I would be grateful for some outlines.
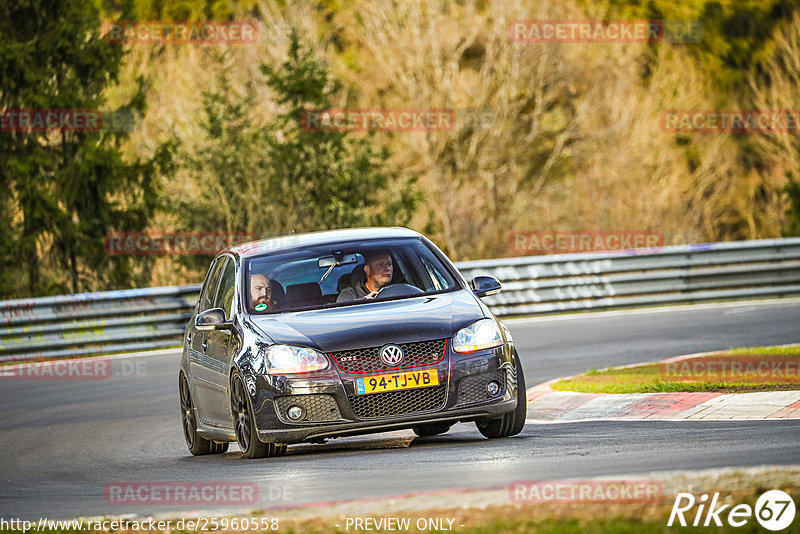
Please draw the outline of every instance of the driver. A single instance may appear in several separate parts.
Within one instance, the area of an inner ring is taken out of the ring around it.
[[[342,290],[338,297],[336,302],[346,302],[361,299],[373,299],[382,288],[390,284],[393,276],[393,263],[390,253],[386,250],[377,250],[364,253],[365,262],[364,266],[365,280],[355,284]]]

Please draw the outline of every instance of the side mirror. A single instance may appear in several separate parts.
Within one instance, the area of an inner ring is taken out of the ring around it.
[[[491,276],[476,276],[472,279],[471,283],[474,293],[479,297],[483,297],[496,294],[500,292],[502,287],[500,281]]]
[[[194,324],[196,329],[202,331],[209,331],[221,329],[226,329],[230,327],[230,323],[225,320],[225,312],[220,308],[212,308],[202,312],[195,317]]]

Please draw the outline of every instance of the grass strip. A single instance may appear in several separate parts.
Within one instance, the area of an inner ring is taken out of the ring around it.
[[[796,390],[800,388],[800,345],[740,348],[702,355],[671,363],[654,363],[597,370],[591,369],[583,374],[560,380],[551,386],[554,390],[590,393],[617,393],[704,392],[722,392],[729,393],[763,391]]]

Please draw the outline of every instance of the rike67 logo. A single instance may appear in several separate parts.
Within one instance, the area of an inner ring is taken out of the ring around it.
[[[697,500],[693,494],[687,493],[678,493],[670,514],[667,526],[671,527],[677,519],[677,524],[681,526],[705,527],[712,526],[723,526],[723,520],[731,527],[740,527],[745,525],[754,517],[763,528],[773,531],[782,531],[791,525],[795,518],[796,506],[791,496],[780,490],[771,490],[762,494],[756,502],[754,508],[746,504],[741,504],[731,507],[731,504],[720,504],[719,493],[714,493],[710,501],[708,494],[704,494]]]

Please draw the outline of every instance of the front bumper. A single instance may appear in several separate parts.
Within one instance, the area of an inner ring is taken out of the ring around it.
[[[516,367],[512,345],[508,343],[496,348],[471,354],[455,354],[447,347],[445,357],[436,364],[403,370],[437,369],[440,386],[361,395],[355,393],[355,378],[384,374],[388,372],[348,373],[334,365],[324,371],[301,375],[255,376],[255,395],[251,398],[259,439],[264,442],[289,444],[345,436],[404,429],[431,423],[452,423],[500,417],[516,408],[517,390]],[[301,406],[304,414],[301,421],[292,423],[286,412],[292,406]],[[487,384],[492,381],[499,383],[501,387],[495,395],[487,393]]]

